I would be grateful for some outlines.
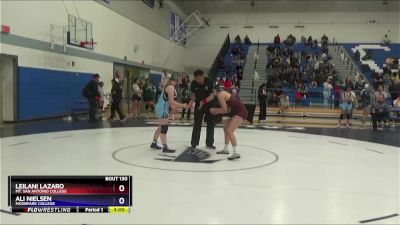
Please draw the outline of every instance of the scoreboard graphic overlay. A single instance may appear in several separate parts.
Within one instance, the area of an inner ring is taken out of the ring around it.
[[[8,176],[8,204],[11,208],[11,212],[26,213],[129,213],[132,205],[132,176]]]

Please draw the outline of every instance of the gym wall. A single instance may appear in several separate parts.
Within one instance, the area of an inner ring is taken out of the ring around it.
[[[68,25],[68,13],[78,16],[72,1],[58,1],[1,1],[1,22],[11,27],[10,35],[1,33],[1,53],[18,56],[19,76],[27,77],[33,72],[22,68],[41,69],[43,73],[55,76],[46,76],[46,81],[53,82],[59,80],[59,75],[76,74],[90,74],[99,73],[105,84],[105,91],[109,92],[111,88],[111,81],[113,74],[113,63],[116,62],[139,66],[157,71],[161,73],[162,69],[168,69],[174,71],[183,71],[183,56],[184,48],[176,46],[169,60],[163,67],[161,63],[153,62],[154,55],[161,49],[172,47],[174,44],[158,34],[107,8],[95,1],[74,1],[81,18],[93,23],[93,38],[98,44],[93,52],[77,47],[68,47],[67,53],[63,53],[58,45],[58,51],[50,51],[50,24],[59,25]],[[53,107],[60,107],[53,104],[45,104],[42,112],[33,114],[25,110],[31,108],[32,104],[38,104],[42,99],[29,99],[35,103],[30,103],[18,97],[19,120],[53,116],[57,116],[61,113]],[[27,79],[31,82],[37,80],[38,84],[43,81],[40,76],[33,79]],[[133,51],[134,45],[138,45],[139,49],[136,53]],[[59,100],[69,96],[61,96],[61,91],[58,96]],[[66,103],[61,108],[66,108],[69,103],[65,101],[59,101]],[[60,32],[59,38],[63,37]],[[35,75],[41,73],[36,71]]]

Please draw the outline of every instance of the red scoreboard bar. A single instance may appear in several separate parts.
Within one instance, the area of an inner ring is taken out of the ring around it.
[[[129,213],[132,205],[132,176],[8,176],[8,204],[11,208],[11,212],[30,213]]]

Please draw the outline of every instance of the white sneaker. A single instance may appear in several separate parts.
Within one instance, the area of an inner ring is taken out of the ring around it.
[[[228,157],[228,160],[232,160],[239,159],[240,158],[240,154],[234,153],[233,152],[232,156]]]
[[[229,151],[224,149],[225,150],[222,150],[215,153],[217,154],[229,154]]]

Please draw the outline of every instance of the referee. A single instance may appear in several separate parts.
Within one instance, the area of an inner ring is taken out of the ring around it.
[[[208,110],[215,105],[213,89],[213,82],[209,78],[205,77],[203,71],[197,69],[194,73],[194,81],[191,85],[191,93],[192,91],[191,99],[188,105],[188,109],[192,108],[194,102],[195,102],[194,117],[194,124],[192,134],[191,145],[191,149],[195,149],[199,144],[203,118],[207,122],[206,139],[206,144],[207,148],[216,149],[214,145],[214,133],[215,123],[213,115]]]

